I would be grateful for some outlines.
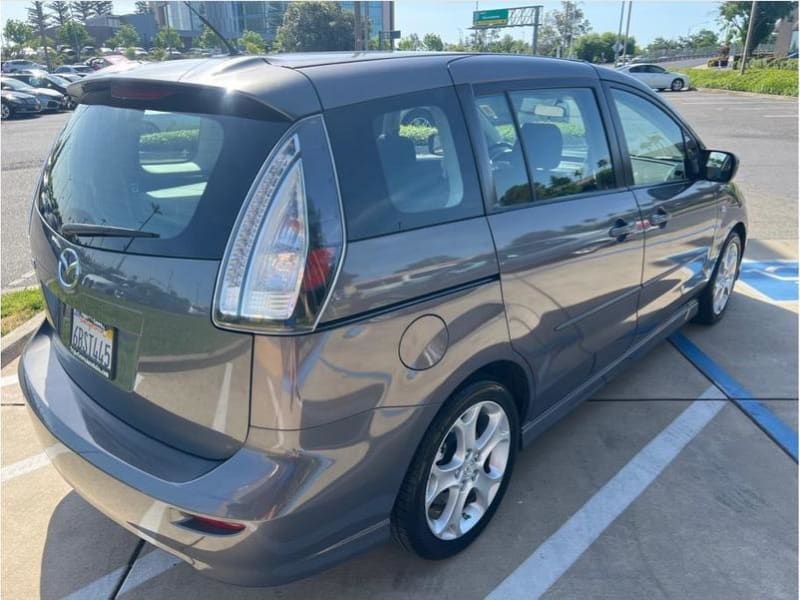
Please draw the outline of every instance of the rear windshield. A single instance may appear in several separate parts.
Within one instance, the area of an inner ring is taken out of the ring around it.
[[[256,120],[226,115],[170,112],[89,104],[77,109],[58,140],[47,163],[38,198],[38,210],[50,227],[59,233],[63,224],[75,223],[124,228],[146,232],[153,237],[74,236],[69,238],[81,245],[116,251],[177,257],[218,259],[222,256],[228,236],[242,202],[267,154],[287,128],[287,123]]]

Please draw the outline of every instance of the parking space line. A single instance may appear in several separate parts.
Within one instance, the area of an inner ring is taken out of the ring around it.
[[[4,376],[0,379],[0,387],[5,387],[19,384],[18,383],[18,378],[16,374],[12,375]]]
[[[642,449],[551,536],[487,596],[487,600],[532,599],[540,597],[563,575],[615,520],[640,496],[691,440],[695,438],[725,405],[724,396],[715,386],[711,386]]]
[[[31,472],[48,465],[50,461],[46,453],[42,452],[38,454],[3,467],[0,470],[0,482],[6,482],[20,476]]]
[[[136,560],[128,575],[122,585],[119,591],[118,596],[129,592],[144,583],[158,576],[183,562],[182,560],[160,549],[155,549],[143,557]]]
[[[680,332],[675,332],[669,339],[673,346],[714,384],[747,416],[788,455],[798,463],[798,434],[787,425],[732,377],[718,364]]]

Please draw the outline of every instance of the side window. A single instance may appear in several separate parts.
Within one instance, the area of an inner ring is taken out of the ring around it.
[[[532,201],[531,189],[526,168],[513,117],[505,94],[477,97],[476,102],[482,129],[485,137],[493,178],[496,195],[496,206],[509,206],[528,203]]]
[[[533,186],[535,200],[549,199],[613,188],[615,181],[607,139],[594,94],[590,89],[549,89],[543,90],[512,92],[510,96],[519,126],[520,137]]]
[[[482,214],[482,205],[469,142],[455,92],[450,87],[366,102],[328,111],[326,118],[342,194],[349,239],[360,239],[453,221]]]
[[[614,89],[612,95],[620,120],[631,163],[635,185],[654,185],[667,182],[687,180],[686,155],[683,132],[676,122],[665,112],[652,103],[634,94]]]

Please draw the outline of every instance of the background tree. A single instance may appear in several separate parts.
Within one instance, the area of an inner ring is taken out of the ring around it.
[[[752,33],[750,47],[745,50],[745,56],[749,55],[753,49],[766,40],[771,35],[778,20],[787,16],[797,7],[798,2],[768,1],[759,1],[756,6],[756,19]],[[719,9],[719,18],[722,23],[735,33],[742,47],[744,47],[749,24],[752,2],[743,1],[720,2]]]
[[[180,50],[183,46],[181,39],[177,31],[173,28],[167,26],[162,28],[161,28],[155,37],[155,47],[161,49],[173,49]]]
[[[606,32],[604,33],[589,33],[582,36],[575,42],[574,47],[575,56],[580,59],[596,63],[602,63],[613,62],[615,55],[614,46],[618,39],[617,34],[612,32]],[[634,37],[629,37],[625,43],[625,48],[623,54],[632,55],[636,53],[636,46]]]
[[[224,45],[219,37],[208,26],[204,26],[200,35],[197,39],[195,45],[200,48],[209,49],[222,48]]]
[[[93,15],[100,16],[110,14],[113,12],[113,5],[112,1],[92,1],[93,7]]]
[[[400,39],[398,43],[398,50],[405,51],[416,51],[423,50],[424,46],[418,35],[415,33],[413,33],[408,36]]]
[[[51,63],[48,40],[45,35],[45,30],[50,24],[50,15],[46,13],[43,1],[33,1],[27,10],[28,18],[28,23],[32,26],[41,42],[41,44],[44,48],[45,60],[49,71],[51,67]]]
[[[83,23],[94,15],[94,2],[90,1],[74,1],[70,4],[73,14],[77,19]]]
[[[55,22],[59,27],[62,26],[71,19],[71,15],[68,2],[64,0],[57,0],[49,3],[47,6],[50,10],[53,18]]]
[[[21,20],[9,19],[6,23],[3,30],[3,35],[6,42],[10,47],[10,51],[15,55],[29,44],[34,36],[34,29],[28,24]]]
[[[85,27],[82,23],[75,21],[69,21],[59,29],[59,39],[62,43],[72,47],[77,57],[80,58],[81,48],[87,45],[93,45],[94,41],[87,31]]]
[[[141,0],[135,1],[135,14],[148,14],[152,13],[151,7],[147,1]]]
[[[112,48],[121,47],[126,49],[138,46],[140,39],[139,35],[135,28],[128,24],[122,24],[114,36],[107,40],[106,44]]]
[[[263,37],[255,31],[245,30],[242,34],[238,41],[238,46],[245,52],[249,54],[262,54],[265,50],[265,42]]]
[[[579,37],[589,32],[591,28],[589,21],[585,17],[583,11],[577,2],[565,1],[561,1],[561,10],[555,10],[548,14],[551,21],[551,25],[556,32],[561,50],[561,56],[567,57],[570,53],[573,41]]]
[[[444,44],[440,36],[433,33],[429,33],[424,35],[422,42],[425,48],[430,51],[444,51]]]
[[[719,44],[719,38],[717,32],[707,29],[701,29],[693,34],[679,39],[681,45],[685,48],[698,48],[717,47]]]
[[[667,39],[659,36],[652,41],[647,47],[647,54],[656,54],[667,51],[680,49],[682,44],[678,41],[673,39]]]
[[[289,3],[284,15],[282,24],[276,35],[276,46],[282,51],[320,51],[353,50],[355,46],[355,25],[353,13],[343,11],[340,5],[333,2],[315,2],[301,1]]]

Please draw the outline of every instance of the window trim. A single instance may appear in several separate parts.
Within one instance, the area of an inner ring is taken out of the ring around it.
[[[654,98],[641,90],[623,84],[603,82],[603,87],[617,138],[622,158],[622,165],[626,182],[626,187],[631,190],[652,189],[678,184],[693,184],[697,179],[686,178],[680,180],[646,184],[635,184],[630,155],[624,135],[624,130],[613,97],[613,90],[618,90],[636,96],[665,113],[668,118],[673,121],[682,133],[685,148],[690,138],[696,143],[699,150],[704,151],[705,147],[700,138],[695,133],[671,108],[658,98]],[[688,152],[685,152],[685,162],[688,163]]]
[[[459,94],[475,156],[476,164],[484,199],[484,207],[487,215],[527,209],[561,202],[585,199],[617,192],[628,187],[628,179],[624,170],[625,165],[612,115],[606,100],[604,88],[600,80],[589,78],[561,78],[545,80],[533,80],[529,79],[491,82],[460,86]],[[514,121],[517,137],[520,133],[518,121],[510,95],[514,92],[548,90],[555,89],[588,89],[593,95],[611,159],[614,184],[611,188],[561,196],[554,198],[537,200],[524,147],[521,143],[531,193],[532,201],[524,204],[501,206],[497,203],[495,187],[488,156],[488,148],[480,125],[477,106],[477,101],[480,97],[490,95],[504,95]]]

